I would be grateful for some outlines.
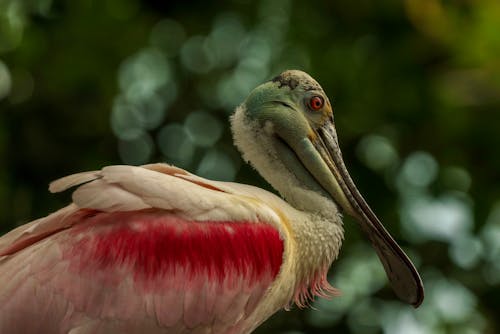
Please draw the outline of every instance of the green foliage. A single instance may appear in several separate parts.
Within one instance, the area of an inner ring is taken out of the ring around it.
[[[141,164],[152,161],[170,162],[206,177],[250,183],[269,189],[255,172],[243,163],[232,144],[227,118],[253,87],[288,68],[304,69],[317,78],[333,101],[338,132],[345,158],[359,187],[384,223],[402,241],[423,274],[427,297],[418,311],[397,303],[388,288],[381,266],[351,221],[346,219],[346,240],[340,258],[331,271],[331,283],[343,291],[342,297],[314,302],[316,310],[280,312],[256,332],[261,333],[328,333],[332,332],[375,333],[497,333],[500,305],[500,205],[499,180],[500,68],[500,5],[496,0],[450,2],[441,0],[300,2],[289,0],[251,2],[244,0],[193,3],[128,0],[34,1],[0,0],[0,228],[2,232],[59,208],[68,201],[68,195],[49,195],[45,187],[50,180],[71,173],[117,163]]]

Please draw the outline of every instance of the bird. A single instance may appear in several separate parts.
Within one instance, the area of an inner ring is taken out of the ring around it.
[[[279,195],[250,185],[204,179],[180,168],[163,163],[138,166],[115,165],[67,176],[52,182],[48,189],[55,194],[72,188],[72,203],[47,216],[18,227],[0,238],[0,333],[192,333],[231,334],[250,333],[278,310],[308,306],[315,297],[335,297],[340,293],[327,280],[328,270],[338,255],[344,237],[343,214],[352,216],[371,243],[383,266],[395,295],[404,302],[418,307],[424,299],[423,284],[415,266],[384,227],[358,191],[345,166],[339,146],[332,105],[319,83],[308,74],[299,70],[287,70],[255,88],[229,118],[234,141],[244,160],[252,165]]]

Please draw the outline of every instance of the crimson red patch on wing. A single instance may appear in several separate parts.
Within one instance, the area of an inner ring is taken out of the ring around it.
[[[160,210],[140,210],[142,211],[85,214],[82,219],[86,220],[74,229],[78,241],[72,245],[66,255],[70,258],[78,258],[77,265],[79,271],[104,271],[125,269],[133,274],[134,280],[146,283],[152,280],[162,279],[174,283],[180,279],[187,281],[203,278],[219,284],[228,284],[236,279],[243,279],[250,285],[254,282],[271,281],[276,277],[282,264],[283,244],[278,231],[266,223],[238,221],[190,221]]]

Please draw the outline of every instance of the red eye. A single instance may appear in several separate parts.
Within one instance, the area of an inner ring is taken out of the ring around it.
[[[309,106],[312,110],[316,111],[320,110],[323,106],[324,105],[324,101],[322,97],[320,96],[313,96],[309,101]]]

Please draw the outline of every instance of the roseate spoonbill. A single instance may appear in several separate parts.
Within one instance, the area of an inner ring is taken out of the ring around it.
[[[423,301],[423,288],[419,275],[409,259],[385,229],[357,190],[344,165],[338,143],[331,104],[319,84],[305,72],[291,70],[254,89],[231,118],[235,143],[243,155],[286,200],[264,190],[248,185],[207,180],[163,163],[140,166],[109,166],[99,170],[71,175],[50,183],[50,192],[59,192],[75,186],[72,204],[48,216],[19,227],[0,238],[0,333],[249,333],[275,312],[294,303],[302,307],[314,296],[334,295],[336,291],[325,279],[328,269],[337,256],[343,239],[342,211],[355,217],[371,242],[383,265],[396,295],[402,300],[417,307]]]

